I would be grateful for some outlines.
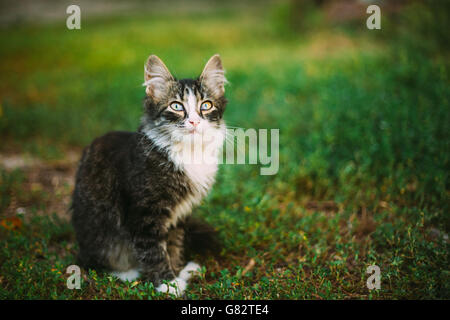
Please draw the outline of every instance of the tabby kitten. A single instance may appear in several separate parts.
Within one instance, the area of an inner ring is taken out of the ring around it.
[[[158,291],[168,291],[178,295],[182,294],[192,273],[199,269],[199,265],[191,261],[184,267],[183,251],[186,240],[190,239],[198,244],[206,246],[212,244],[211,228],[195,221],[189,217],[193,206],[198,205],[213,185],[218,161],[190,161],[182,153],[192,149],[192,142],[204,141],[195,152],[217,158],[219,150],[223,143],[225,132],[223,117],[227,101],[224,95],[225,74],[219,55],[212,56],[197,79],[175,79],[161,60],[152,54],[145,64],[145,88],[144,112],[138,132],[111,132],[95,140],[84,151],[78,168],[72,202],[72,220],[80,250],[78,260],[83,267],[107,270],[123,280],[132,280],[138,277],[153,282]],[[205,141],[198,138],[206,135],[213,138]],[[162,284],[162,280],[171,280],[171,285]]]

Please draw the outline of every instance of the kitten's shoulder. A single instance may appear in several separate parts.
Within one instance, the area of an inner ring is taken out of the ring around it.
[[[85,148],[82,159],[86,159],[86,157],[93,158],[98,158],[100,161],[100,158],[116,158],[128,153],[135,148],[139,141],[141,135],[136,132],[114,131],[108,133],[93,140],[91,144]]]

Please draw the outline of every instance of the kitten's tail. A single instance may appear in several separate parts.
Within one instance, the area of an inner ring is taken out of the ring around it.
[[[187,220],[185,224],[185,254],[188,256],[195,254],[211,254],[217,256],[220,254],[222,248],[222,244],[219,238],[216,230],[210,225],[204,221],[198,218],[190,216]]]

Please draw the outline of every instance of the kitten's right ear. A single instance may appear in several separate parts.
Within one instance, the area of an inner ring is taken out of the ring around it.
[[[209,60],[205,66],[203,71],[200,77],[201,82],[213,92],[216,96],[220,96],[224,94],[224,86],[227,81],[224,75],[224,71],[220,57],[218,54],[214,54]]]
[[[171,74],[168,69],[162,61],[162,60],[155,55],[150,55],[144,67],[144,79],[145,81],[143,85],[146,86],[146,95],[150,96],[156,100],[163,98],[166,93],[168,87],[168,83],[175,80]]]

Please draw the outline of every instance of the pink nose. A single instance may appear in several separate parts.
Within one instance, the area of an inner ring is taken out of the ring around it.
[[[194,126],[194,127],[198,125],[200,121],[195,121],[189,120],[189,123]]]

